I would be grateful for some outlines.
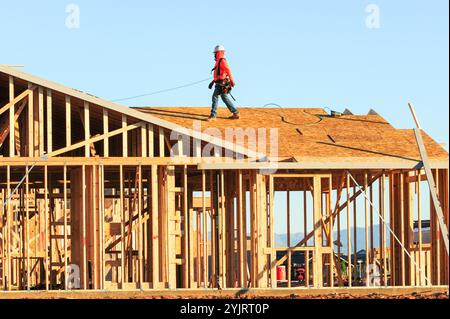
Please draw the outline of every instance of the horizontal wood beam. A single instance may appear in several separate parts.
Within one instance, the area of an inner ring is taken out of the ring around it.
[[[90,165],[103,165],[107,166],[124,165],[136,165],[140,164],[145,165],[198,165],[201,161],[201,159],[190,160],[189,158],[156,157],[151,158],[147,157],[130,157],[126,158],[120,157],[94,157],[90,158],[80,157],[49,157],[45,160],[32,157],[13,157],[15,158],[7,157],[0,157],[0,167],[9,165],[14,166],[24,166],[34,164],[35,162],[38,167],[40,164],[50,166],[64,166],[65,163],[69,166]]]
[[[228,160],[223,160],[222,163],[205,163],[198,166],[199,169],[207,170],[228,169],[255,169],[266,170],[289,169],[365,169],[417,169],[421,167],[422,163],[420,159],[416,161],[412,160],[396,159],[388,158],[376,160],[374,159],[360,159],[356,157],[331,160],[325,157],[320,158],[313,158],[298,162],[244,162]],[[449,169],[449,160],[444,158],[442,159],[430,159],[430,164],[432,168]]]
[[[154,164],[161,165],[195,165],[199,168],[212,165],[220,166],[223,162],[223,158],[211,157],[198,158],[184,157],[130,157],[126,158],[120,157],[97,157],[91,158],[67,156],[68,157],[58,157],[48,158],[45,162],[46,165],[52,165],[54,166],[67,164],[70,165],[97,164],[112,165],[133,165],[141,163],[143,165],[150,165]],[[25,165],[36,162],[36,158],[31,157],[1,157],[0,166],[5,165]],[[78,146],[79,147],[85,146],[85,142]],[[327,169],[325,166],[321,169]],[[99,135],[94,138],[98,139]],[[88,140],[86,143],[91,143]]]
[[[408,176],[404,178],[404,181],[407,183],[416,183],[418,180],[418,176]],[[425,174],[421,174],[420,177],[420,181],[427,181],[427,178]]]

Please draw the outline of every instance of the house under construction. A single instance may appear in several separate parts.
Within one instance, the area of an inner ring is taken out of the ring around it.
[[[52,290],[87,289],[91,290],[243,288],[382,286],[449,286],[448,228],[449,220],[449,153],[423,131],[395,128],[373,110],[366,115],[354,115],[348,110],[342,114],[328,114],[323,108],[241,108],[241,120],[228,120],[226,110],[220,110],[216,122],[206,122],[210,109],[196,107],[128,108],[5,66],[0,66],[0,290]],[[423,238],[423,220],[429,220],[430,241],[424,242]],[[280,228],[285,235],[284,245],[277,245],[274,239]],[[301,279],[292,256],[301,256]],[[358,239],[357,229],[363,229],[363,239]],[[363,261],[356,253],[365,250]],[[283,268],[287,276],[278,276]]]

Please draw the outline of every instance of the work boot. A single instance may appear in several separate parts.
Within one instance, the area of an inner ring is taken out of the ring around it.
[[[211,122],[216,120],[216,117],[212,115],[210,115],[207,119],[208,122]]]
[[[228,118],[231,119],[239,119],[240,118],[239,113],[234,113]]]

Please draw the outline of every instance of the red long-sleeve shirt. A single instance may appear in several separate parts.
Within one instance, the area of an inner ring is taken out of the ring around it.
[[[227,78],[228,77],[232,85],[234,86],[234,80],[232,74],[232,73],[226,60],[224,57],[224,52],[219,50],[216,54],[216,62],[214,72],[214,81],[223,80]]]

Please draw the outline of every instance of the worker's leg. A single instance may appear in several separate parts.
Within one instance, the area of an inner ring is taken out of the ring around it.
[[[221,92],[221,90],[216,84],[212,97],[212,104],[210,117],[216,117],[217,113],[217,109],[219,96]]]
[[[234,107],[233,103],[230,98],[229,94],[221,94],[221,97],[223,101],[226,105],[229,110],[234,114],[239,114],[239,112],[235,106]]]

